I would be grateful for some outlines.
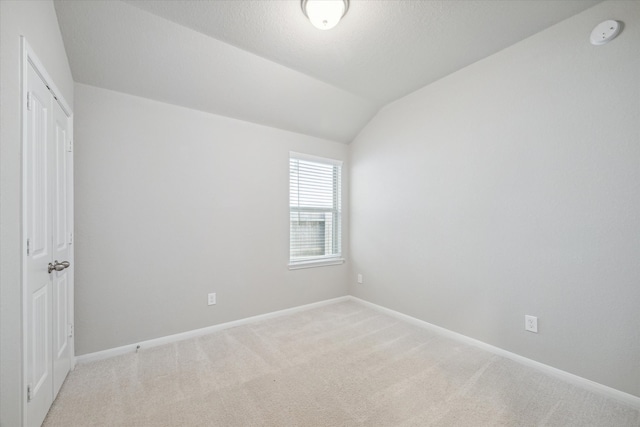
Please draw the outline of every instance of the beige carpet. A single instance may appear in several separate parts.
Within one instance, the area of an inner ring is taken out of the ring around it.
[[[473,426],[640,426],[640,411],[573,386],[516,363],[470,346],[453,341],[379,313],[354,302],[342,302],[320,308],[222,331],[209,335],[79,366],[69,376],[45,421],[44,426]]]

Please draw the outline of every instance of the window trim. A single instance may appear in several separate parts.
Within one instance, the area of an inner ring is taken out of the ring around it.
[[[309,154],[289,151],[289,168],[291,163],[291,159],[314,162],[340,167],[340,186],[337,190],[337,194],[333,196],[340,198],[337,201],[337,206],[341,207],[337,210],[340,219],[340,223],[338,240],[340,245],[338,254],[321,257],[317,257],[303,258],[295,260],[291,260],[291,243],[289,244],[289,259],[288,266],[289,270],[293,270],[343,264],[345,260],[342,253],[342,224],[343,220],[342,215],[342,196],[343,192],[342,185],[343,166],[344,162],[340,160],[311,155]],[[291,242],[291,227],[289,223],[289,241]],[[291,172],[289,169],[289,185],[291,185]],[[289,216],[292,211],[290,201],[289,203]]]
[[[326,266],[335,265],[339,265],[344,263],[345,259],[340,256],[334,258],[312,259],[303,260],[297,261],[290,261],[288,265],[289,270],[294,270],[310,268]]]

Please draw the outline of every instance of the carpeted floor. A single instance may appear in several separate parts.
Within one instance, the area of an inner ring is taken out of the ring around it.
[[[380,313],[354,302],[342,302],[311,310],[222,331],[209,335],[84,365],[79,365],[69,376],[45,421],[44,426],[406,426],[640,426],[640,411],[576,387],[509,360],[446,338]]]

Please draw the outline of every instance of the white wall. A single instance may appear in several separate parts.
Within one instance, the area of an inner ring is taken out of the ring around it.
[[[288,166],[290,150],[344,160],[348,150],[346,145],[214,115],[85,85],[77,84],[76,89],[75,144],[76,188],[76,351],[79,355],[286,308],[345,295],[347,266],[343,265],[288,271]],[[217,292],[218,305],[206,306],[208,292]],[[344,232],[348,237],[348,223]]]
[[[25,36],[67,102],[73,106],[73,82],[52,1],[9,1],[1,0],[0,5],[0,157],[0,353],[0,425],[4,427],[18,426],[21,422],[21,405],[23,394],[21,383],[22,368],[21,359],[21,257],[21,126],[20,119],[21,103],[20,70],[21,58],[20,35]]]
[[[351,145],[351,253],[350,290],[353,295],[640,397],[640,85],[640,2],[615,1],[603,3],[418,91],[384,108]],[[590,46],[589,35],[594,26],[605,19],[620,19],[626,25],[621,35],[607,46]],[[539,334],[524,332],[524,314],[539,316]],[[364,274],[364,285],[355,284],[358,271]]]

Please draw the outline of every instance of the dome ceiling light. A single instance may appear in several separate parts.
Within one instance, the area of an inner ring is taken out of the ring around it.
[[[302,10],[305,15],[316,28],[323,30],[327,30],[336,26],[348,10],[349,4],[348,0],[301,0],[301,4]]]

